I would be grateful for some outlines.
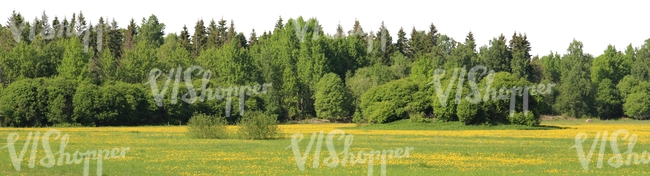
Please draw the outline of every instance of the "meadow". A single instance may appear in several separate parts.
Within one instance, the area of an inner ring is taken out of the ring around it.
[[[353,124],[289,124],[279,125],[283,134],[280,139],[268,140],[206,139],[192,139],[186,136],[187,128],[183,126],[119,127],[22,128],[0,128],[0,175],[83,175],[84,164],[67,164],[44,167],[41,160],[47,155],[42,146],[42,142],[38,144],[33,168],[29,168],[32,145],[24,146],[28,133],[40,131],[41,135],[51,129],[59,130],[62,134],[69,134],[69,139],[65,151],[71,154],[75,151],[100,150],[129,147],[124,156],[102,160],[102,175],[328,175],[368,175],[368,164],[358,163],[328,167],[324,159],[330,156],[326,142],[323,140],[318,163],[314,169],[314,149],[307,155],[304,170],[300,170],[291,147],[293,133],[302,133],[305,137],[299,142],[300,154],[304,154],[313,132],[323,131],[326,139],[330,131],[339,129],[353,136],[353,142],[349,148],[350,152],[392,149],[412,147],[408,157],[386,159],[386,175],[646,175],[650,173],[649,164],[624,164],[617,168],[610,165],[616,152],[612,150],[608,136],[601,167],[598,168],[599,151],[602,143],[598,143],[589,162],[589,170],[583,169],[575,145],[576,134],[585,133],[587,138],[582,145],[585,153],[589,152],[597,132],[609,131],[610,136],[615,130],[624,129],[639,136],[633,151],[642,156],[643,151],[650,149],[650,122],[630,120],[608,121],[597,120],[592,123],[586,123],[582,120],[542,121],[542,127],[504,126],[467,126],[451,123],[414,124],[403,122],[369,126],[357,126]],[[13,133],[19,134],[18,141],[14,144],[17,155],[25,147],[26,151],[21,163],[21,171],[16,170],[9,151],[7,136]],[[628,141],[621,134],[617,139],[622,159],[627,160]],[[333,147],[340,153],[344,147],[344,140],[338,140],[340,135],[335,135]],[[372,167],[373,175],[380,175],[381,162],[376,159]],[[50,146],[54,152],[59,151],[60,141],[50,137]],[[91,160],[89,174],[95,175],[97,161]],[[229,131],[237,127],[230,126]],[[57,160],[59,155],[53,154]],[[314,147],[318,146],[316,139]]]

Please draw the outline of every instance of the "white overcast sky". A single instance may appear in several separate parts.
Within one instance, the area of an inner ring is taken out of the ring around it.
[[[0,17],[3,27],[12,10],[19,12],[31,21],[45,10],[52,20],[54,16],[70,18],[73,12],[83,11],[87,20],[96,23],[100,16],[117,19],[119,27],[125,27],[132,17],[139,25],[142,18],[155,14],[166,26],[165,33],[179,33],[186,24],[192,33],[196,21],[202,17],[207,23],[211,19],[233,19],[237,31],[247,34],[254,28],[258,34],[272,29],[279,16],[287,19],[301,16],[305,18],[316,17],[327,33],[335,33],[336,26],[340,23],[346,31],[352,28],[355,19],[359,19],[364,31],[377,30],[383,20],[395,40],[399,27],[403,27],[409,35],[413,27],[424,31],[432,23],[437,26],[439,32],[462,42],[469,31],[473,32],[479,46],[488,44],[489,40],[502,33],[509,39],[515,31],[526,33],[531,44],[533,55],[545,55],[553,51],[563,54],[574,38],[583,42],[585,52],[598,56],[611,43],[621,50],[630,44],[638,48],[646,39],[650,38],[649,1],[633,1],[629,0],[603,1],[542,0],[532,1],[502,0],[458,0],[436,1],[415,0],[381,1],[328,0],[314,2],[295,0],[250,1],[244,0],[216,1],[197,1],[193,0],[171,1],[150,1],[122,0],[102,1],[72,0],[62,1],[40,0],[22,1],[12,0],[3,2],[0,8]]]

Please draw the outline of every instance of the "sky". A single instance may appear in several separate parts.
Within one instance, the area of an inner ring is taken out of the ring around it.
[[[280,16],[286,21],[290,18],[317,18],[325,33],[334,34],[339,23],[346,32],[351,29],[356,18],[360,21],[365,32],[376,31],[383,20],[395,42],[398,29],[402,26],[409,37],[412,28],[428,31],[429,25],[433,23],[440,32],[462,42],[470,31],[474,34],[478,47],[488,44],[491,39],[503,34],[509,39],[516,30],[527,35],[532,47],[531,55],[548,55],[551,51],[563,54],[574,39],[584,43],[583,52],[598,56],[611,44],[621,51],[629,44],[639,48],[650,35],[650,23],[647,11],[648,1],[619,0],[615,1],[542,0],[529,1],[501,0],[482,1],[478,0],[430,1],[417,0],[375,1],[330,0],[314,2],[294,0],[251,1],[247,0],[217,1],[198,1],[194,0],[172,1],[135,1],[117,0],[96,2],[85,0],[72,0],[60,1],[42,0],[20,1],[5,1],[0,8],[0,17],[3,26],[13,10],[19,12],[31,22],[35,17],[40,17],[44,10],[52,21],[54,16],[71,18],[72,14],[82,11],[87,20],[95,24],[100,17],[117,20],[119,27],[126,27],[132,17],[139,25],[143,17],[148,17],[153,14],[166,26],[165,33],[179,33],[186,24],[191,33],[197,20],[204,19],[207,25],[211,19],[218,19],[234,20],[236,30],[248,36],[253,28],[258,34],[272,30]]]

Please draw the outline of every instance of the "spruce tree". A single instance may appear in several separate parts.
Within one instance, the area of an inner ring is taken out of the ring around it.
[[[218,47],[222,46],[226,43],[228,34],[227,31],[228,31],[228,27],[225,25],[227,25],[227,21],[222,18],[218,23],[219,24],[218,29],[218,40],[217,45]]]
[[[201,51],[205,48],[207,41],[207,32],[204,25],[204,21],[202,19],[198,21],[197,22],[194,29],[195,29],[194,34],[192,37],[192,41],[193,47],[192,46],[193,53],[195,57],[198,57]]]
[[[250,45],[252,46],[253,45],[257,43],[258,41],[257,35],[256,34],[255,29],[252,29],[252,31],[250,35],[249,44]]]
[[[408,43],[408,39],[406,38],[406,34],[403,28],[400,28],[399,32],[398,30],[398,38],[396,42],[396,46],[397,50],[403,54],[403,55],[408,56],[410,57],[410,53],[409,48],[407,44]]]
[[[219,30],[215,21],[212,19],[207,29],[208,37],[207,41],[206,48],[214,48],[218,46],[219,42]]]
[[[123,45],[125,50],[133,49],[135,45],[135,39],[138,34],[138,28],[134,21],[134,19],[132,18],[125,32],[124,37],[124,43]]]
[[[185,24],[183,28],[183,29],[180,34],[180,38],[179,40],[180,46],[184,48],[191,53],[192,53],[192,46],[189,31]]]

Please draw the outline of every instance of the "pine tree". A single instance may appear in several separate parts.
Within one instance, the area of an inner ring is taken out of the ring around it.
[[[276,23],[275,26],[274,32],[275,31],[283,29],[284,25],[283,27],[283,20],[281,16],[279,16],[279,18]]]
[[[133,49],[135,45],[135,38],[137,37],[138,33],[137,26],[135,23],[133,18],[132,18],[124,34],[124,45],[123,43],[124,48],[123,50]]]
[[[529,53],[531,49],[530,44],[527,40],[527,36],[519,34],[515,33],[510,41],[510,45],[509,45],[508,49],[511,54],[512,58],[511,63],[511,72],[516,76],[520,78],[528,79],[532,68],[530,64],[531,55]]]
[[[429,32],[427,34],[428,39],[430,39],[426,42],[430,44],[428,45],[431,47],[437,46],[438,36],[439,36],[438,31],[436,27],[433,23],[431,23],[429,28],[430,28]],[[471,32],[470,33],[471,35]]]
[[[192,45],[190,39],[190,35],[187,27],[184,25],[183,29],[180,34],[180,38],[179,40],[180,46],[184,48],[191,53],[192,53]]]
[[[398,38],[396,42],[396,47],[399,52],[406,56],[412,57],[410,54],[409,48],[407,44],[408,43],[408,39],[406,38],[406,34],[403,28],[400,28],[399,32],[398,30]]]
[[[124,35],[123,35],[121,30],[118,30],[119,28],[117,23],[114,18],[111,23],[111,30],[107,31],[108,35],[107,36],[107,48],[109,49],[111,54],[113,58],[121,58],[121,56],[123,52],[123,41]]]
[[[390,58],[391,53],[392,55],[393,49],[392,42],[392,38],[389,31],[388,30],[383,21],[382,22],[378,31],[375,37],[374,41],[376,44],[376,46],[374,46],[373,52],[378,53],[377,57],[381,58],[381,62],[386,65],[390,65],[392,62]]]
[[[87,24],[84,16],[82,12],[81,10],[77,18],[77,24],[75,24],[76,30],[78,34],[76,35],[85,35],[85,32],[87,28]]]
[[[411,33],[411,35],[407,43],[408,46],[410,50],[410,52],[408,56],[414,57],[419,53],[425,53],[427,52],[424,44],[425,44],[423,40],[422,39],[426,36],[422,36],[420,31],[417,31],[415,27],[413,27]]]
[[[76,30],[77,20],[76,15],[77,14],[73,13],[72,18],[66,31],[68,37],[75,36],[79,35],[78,34],[78,31]]]
[[[235,36],[236,38],[237,33],[236,33],[234,24],[234,20],[231,20],[230,24],[230,28],[229,26],[227,35],[226,39],[226,42],[230,42]]]
[[[494,38],[489,42],[489,46],[484,50],[486,51],[481,51],[481,60],[482,64],[486,66],[488,70],[493,70],[496,72],[511,72],[511,55],[506,44],[506,39],[504,35],[500,35],[498,38]]]
[[[49,40],[53,39],[55,37],[56,33],[55,31],[50,24],[49,19],[44,10],[43,12],[40,20],[41,24],[40,23],[41,30],[40,34],[44,39]]]
[[[228,27],[225,25],[227,25],[227,21],[222,18],[218,23],[219,24],[218,29],[218,39],[217,46],[220,47],[224,45],[226,43],[228,34],[227,31],[228,31]]]
[[[345,37],[344,31],[340,23],[337,25],[337,32],[335,36],[335,38],[341,38]]]
[[[348,31],[348,36],[354,36],[360,39],[364,39],[368,36],[367,35],[363,30],[362,26],[361,26],[359,21],[357,20],[356,19],[352,30]]]
[[[208,34],[207,45],[206,43],[206,48],[214,48],[219,46],[219,30],[215,21],[212,19],[207,29]]]
[[[199,56],[201,51],[205,48],[207,41],[207,32],[204,25],[204,21],[202,19],[198,21],[197,22],[194,29],[195,29],[194,34],[192,37],[192,42],[193,46],[192,48],[194,56],[197,57]]]
[[[470,65],[474,66],[480,64],[480,62],[479,58],[476,53],[477,53],[476,46],[476,42],[472,32],[470,31],[466,37],[465,41],[465,45],[469,50],[467,51],[472,51],[470,52],[474,53],[470,61]]]
[[[20,43],[22,41],[26,41],[28,38],[28,34],[29,28],[25,27],[27,25],[24,23],[24,19],[20,13],[16,13],[14,9],[11,16],[8,19],[7,25],[12,32],[13,37],[16,42],[16,43]],[[22,26],[22,32],[20,31]]]
[[[164,23],[160,23],[158,19],[155,15],[152,14],[148,19],[143,18],[142,20],[142,24],[139,29],[138,34],[138,38],[137,36],[138,42],[146,42],[150,47],[157,48],[164,43],[164,34],[165,25]]]
[[[250,35],[249,44],[250,45],[252,46],[253,45],[257,43],[258,41],[257,35],[256,34],[255,29],[252,29],[252,31]]]
[[[58,37],[63,38],[67,38],[69,37],[69,33],[68,30],[70,30],[69,25],[69,21],[68,23],[67,17],[64,17],[64,19],[58,33]]]
[[[60,37],[59,34],[59,30],[60,32],[62,28],[61,27],[61,23],[58,18],[59,17],[55,16],[53,21],[52,22],[52,31],[50,31],[54,33],[56,37]]]

